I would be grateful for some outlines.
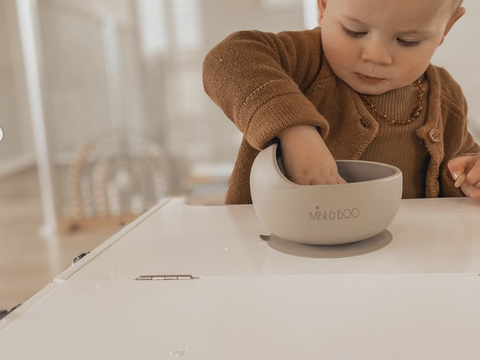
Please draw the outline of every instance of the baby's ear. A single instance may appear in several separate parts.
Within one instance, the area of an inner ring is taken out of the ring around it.
[[[318,4],[318,8],[319,14],[318,22],[321,26],[323,18],[325,10],[326,10],[327,2],[327,0],[317,0]]]
[[[439,45],[440,45],[444,42],[445,38],[450,31],[454,24],[466,13],[466,9],[464,7],[460,7],[455,15],[451,17],[447,24],[443,35],[441,41]]]

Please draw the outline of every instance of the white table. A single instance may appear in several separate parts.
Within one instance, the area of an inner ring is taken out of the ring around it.
[[[266,242],[258,236],[268,232],[258,221],[251,206],[194,207],[185,205],[182,199],[169,199],[147,213],[58,277],[47,287],[0,323],[0,359],[161,359],[175,357],[198,359],[460,359],[477,359],[480,351],[480,236],[477,232],[480,218],[480,203],[465,199],[446,199],[403,200],[397,216],[387,230],[374,240],[340,247],[315,247],[293,244],[273,238]],[[140,275],[193,275],[197,280],[134,280]]]

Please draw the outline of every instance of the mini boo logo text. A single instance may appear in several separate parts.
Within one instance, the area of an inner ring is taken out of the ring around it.
[[[320,210],[320,206],[316,206],[314,212],[310,211],[310,221],[323,221],[332,220],[330,221],[339,220],[346,220],[354,218],[358,218],[360,215],[360,211],[358,208],[348,209],[326,210]]]

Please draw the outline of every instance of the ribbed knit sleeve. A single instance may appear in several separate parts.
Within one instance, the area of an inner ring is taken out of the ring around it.
[[[243,31],[232,34],[211,50],[205,58],[203,70],[203,80],[205,91],[234,123],[244,135],[248,143],[253,147],[260,150],[267,146],[272,139],[289,126],[307,124],[319,127],[324,135],[328,132],[328,124],[324,117],[320,115],[314,105],[306,98],[304,94],[317,77],[321,68],[322,55],[320,29],[298,32],[286,32],[275,34],[256,31]]]
[[[462,125],[463,134],[461,143],[462,145],[457,156],[472,155],[480,153],[480,146],[476,143],[468,129],[468,125],[467,121]],[[462,92],[464,106],[463,107],[464,112],[465,116],[465,119],[468,119],[468,106],[466,100]]]

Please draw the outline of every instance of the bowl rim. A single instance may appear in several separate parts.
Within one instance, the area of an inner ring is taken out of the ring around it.
[[[378,162],[362,160],[334,160],[338,163],[364,163],[378,165],[394,170],[394,173],[392,175],[382,178],[372,180],[360,181],[352,183],[340,184],[331,184],[309,185],[296,184],[286,177],[281,170],[277,161],[278,143],[274,143],[264,150],[272,147],[272,152],[274,165],[275,169],[284,181],[286,181],[289,185],[293,185],[297,187],[312,188],[322,187],[323,188],[333,188],[353,186],[358,186],[363,184],[367,185],[373,183],[381,183],[393,180],[394,179],[403,176],[402,172],[399,168],[389,164]]]

